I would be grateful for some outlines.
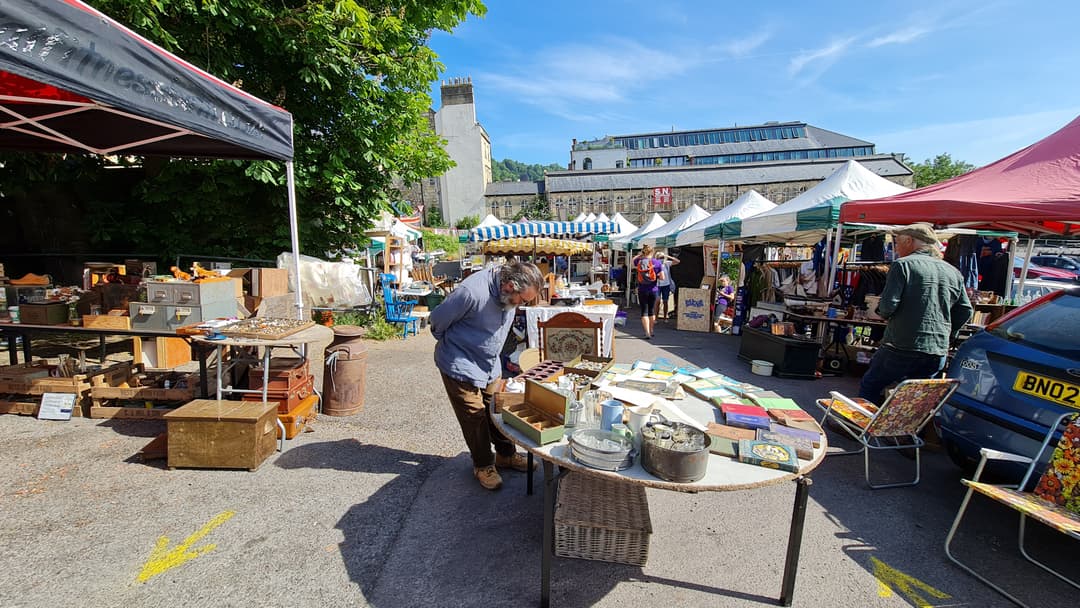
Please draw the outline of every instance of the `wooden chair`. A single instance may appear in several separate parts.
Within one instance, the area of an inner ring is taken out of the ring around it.
[[[849,455],[863,453],[865,478],[868,486],[875,489],[918,485],[921,471],[920,450],[925,442],[917,435],[955,390],[960,381],[953,379],[917,379],[902,381],[880,407],[861,399],[852,399],[834,391],[830,392],[830,398],[817,400],[817,404],[824,412],[821,423],[823,429],[829,419],[838,424],[840,429],[863,445],[859,449],[840,452],[830,452],[830,455]],[[915,476],[913,481],[889,484],[873,484],[870,475],[870,452],[876,450],[915,449]]]
[[[945,541],[945,551],[950,560],[1013,602],[1021,606],[1025,604],[1002,588],[957,559],[952,553],[950,546],[973,493],[978,492],[1021,513],[1018,542],[1020,551],[1024,558],[1076,588],[1080,590],[1080,581],[1069,578],[1032,557],[1025,548],[1025,526],[1027,519],[1031,518],[1075,540],[1080,540],[1080,414],[1068,413],[1058,417],[1051,426],[1040,448],[1033,458],[984,448],[980,451],[981,459],[972,480],[960,480],[969,487]],[[1029,464],[1026,474],[1016,488],[979,482],[984,466],[991,460],[1002,460]],[[1042,466],[1041,457],[1051,442],[1059,426],[1071,418],[1046,467],[1033,491],[1025,491],[1036,470]]]
[[[403,338],[407,338],[410,332],[414,335],[418,335],[420,322],[420,317],[414,315],[412,311],[417,302],[416,300],[406,300],[398,298],[389,284],[384,283],[383,292],[386,320],[391,323],[400,323],[403,327]]]
[[[586,316],[575,312],[563,312],[555,315],[546,321],[537,322],[540,339],[539,343],[542,360],[569,361],[583,354],[599,356],[602,351],[602,322],[589,320]]]

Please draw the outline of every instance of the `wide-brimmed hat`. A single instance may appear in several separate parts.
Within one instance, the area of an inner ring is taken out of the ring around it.
[[[934,244],[940,241],[934,230],[932,225],[924,222],[920,222],[896,229],[893,232],[894,235],[906,235],[928,244]]]

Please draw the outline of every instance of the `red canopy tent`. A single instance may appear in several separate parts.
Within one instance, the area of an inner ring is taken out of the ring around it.
[[[166,51],[79,0],[22,0],[0,4],[0,149],[46,152],[148,155],[285,160],[289,192],[289,216],[294,260],[300,260],[293,163],[293,123],[291,114],[205,72]],[[295,281],[298,313],[301,305],[300,283]]]
[[[936,225],[1014,231],[1029,235],[1075,236],[1080,230],[1080,116],[1057,132],[1003,159],[947,181],[889,197],[846,202],[841,206],[840,221],[852,223],[906,224],[925,220]]]

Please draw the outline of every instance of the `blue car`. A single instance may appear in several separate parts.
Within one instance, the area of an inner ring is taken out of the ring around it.
[[[1063,289],[1048,294],[1000,318],[964,342],[958,350],[949,369],[948,377],[960,379],[961,384],[937,415],[935,422],[944,447],[952,460],[967,470],[978,462],[980,448],[988,448],[1034,457],[1051,424],[1063,413],[1080,410],[1080,289]]]

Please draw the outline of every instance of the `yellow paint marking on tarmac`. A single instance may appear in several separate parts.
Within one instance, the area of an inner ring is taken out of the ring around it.
[[[951,596],[909,575],[898,570],[871,556],[870,560],[873,566],[873,574],[878,582],[878,592],[880,597],[886,598],[894,595],[893,587],[911,603],[918,608],[928,608],[934,605],[920,594],[920,590],[935,599],[951,599]]]
[[[190,551],[191,546],[200,540],[216,528],[235,515],[235,511],[225,511],[216,516],[200,529],[186,538],[183,542],[172,549],[168,548],[169,538],[165,536],[160,537],[138,576],[138,582],[144,582],[153,577],[199,556],[207,553],[216,548],[216,544],[208,544]]]

